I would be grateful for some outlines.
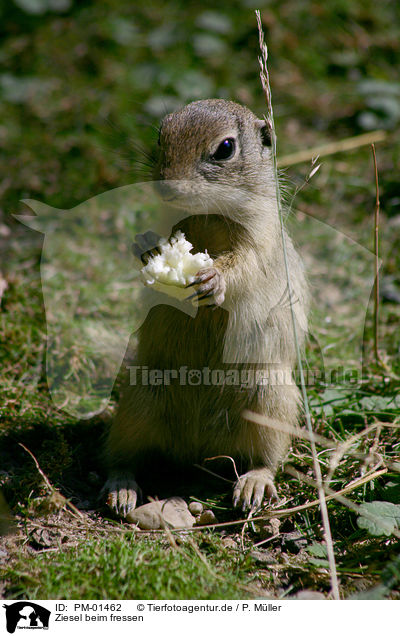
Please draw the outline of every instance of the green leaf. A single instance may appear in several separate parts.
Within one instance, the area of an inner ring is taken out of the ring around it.
[[[14,104],[22,104],[28,102],[33,99],[41,99],[47,97],[54,87],[54,81],[50,80],[45,80],[38,77],[27,76],[21,77],[8,73],[0,74],[0,91],[3,99],[7,102]]]
[[[46,0],[14,0],[14,3],[22,10],[29,14],[34,15],[38,15],[42,14],[46,12],[48,8]]]
[[[34,15],[40,15],[45,13],[48,11],[52,11],[57,13],[61,13],[70,9],[73,0],[14,0],[14,2],[20,9],[29,14]]]
[[[217,33],[225,34],[230,32],[232,28],[232,23],[230,19],[227,15],[218,12],[212,11],[207,11],[201,14],[200,14],[196,21],[196,25],[208,31],[213,31]]]
[[[175,83],[175,87],[179,95],[186,101],[206,98],[215,91],[212,80],[204,74],[199,71],[190,70],[180,75],[179,79]]]
[[[320,568],[329,568],[329,562],[327,559],[323,559],[312,557],[309,559],[309,563],[314,566]]]
[[[385,501],[374,501],[366,503],[360,505],[359,509],[360,515],[357,520],[358,526],[363,529],[367,529],[369,533],[375,536],[379,536],[383,535],[390,536],[396,529],[400,527],[400,505]]]
[[[205,33],[201,33],[194,36],[193,40],[193,44],[196,54],[202,57],[208,57],[208,58],[216,56],[225,55],[226,53],[226,45],[224,41],[217,37],[210,34]]]
[[[362,409],[368,411],[380,411],[378,412],[387,411],[394,411],[400,409],[400,396],[384,396],[374,395],[372,396],[365,396],[360,400],[360,404]]]
[[[309,563],[314,566],[320,568],[329,568],[329,562],[327,558],[327,549],[325,544],[314,542],[306,548],[311,557],[309,560]]]
[[[318,558],[319,559],[326,559],[327,555],[327,549],[325,545],[320,543],[314,542],[309,546],[307,547],[307,551],[313,556]]]

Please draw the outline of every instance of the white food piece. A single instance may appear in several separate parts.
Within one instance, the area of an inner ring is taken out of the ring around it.
[[[213,261],[207,253],[200,253],[192,254],[193,245],[186,238],[182,231],[179,231],[169,240],[162,238],[158,246],[161,253],[151,257],[148,262],[141,270],[142,279],[145,285],[179,299],[185,298],[191,293],[184,288],[189,284],[194,282],[196,273],[201,269],[212,266]]]

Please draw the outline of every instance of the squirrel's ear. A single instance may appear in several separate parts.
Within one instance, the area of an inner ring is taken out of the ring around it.
[[[269,126],[265,120],[256,120],[256,125],[259,130],[262,144],[264,146],[270,147],[271,145],[271,131]]]

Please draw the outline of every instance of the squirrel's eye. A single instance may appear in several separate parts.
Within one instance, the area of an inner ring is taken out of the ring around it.
[[[229,158],[234,154],[235,148],[235,140],[232,138],[227,138],[222,141],[218,147],[216,151],[211,157],[215,160],[225,160]]]

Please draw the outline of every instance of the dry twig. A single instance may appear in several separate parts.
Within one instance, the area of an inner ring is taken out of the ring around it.
[[[378,335],[379,313],[379,216],[380,210],[379,187],[377,163],[374,142],[371,145],[374,165],[375,181],[375,190],[376,194],[374,220],[374,243],[375,265],[374,297],[374,352],[376,364],[381,366],[382,362],[379,355],[378,346]]]
[[[371,132],[344,139],[294,153],[281,157],[278,161],[278,167],[281,168],[291,166],[300,163],[311,161],[314,156],[319,155],[319,157],[326,156],[355,149],[363,146],[384,141],[387,137],[387,132],[380,130]]]
[[[31,456],[34,462],[37,469],[43,480],[49,495],[56,497],[58,502],[60,502],[60,508],[65,507],[70,508],[69,512],[75,516],[77,516],[81,519],[85,519],[84,515],[82,514],[80,510],[58,491],[51,483],[48,478],[42,470],[36,458],[30,450],[21,443],[19,445]]]

